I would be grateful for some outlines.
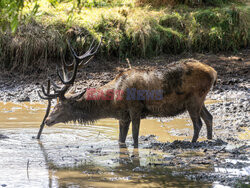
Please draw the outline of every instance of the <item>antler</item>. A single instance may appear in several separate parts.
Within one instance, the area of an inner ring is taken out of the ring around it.
[[[44,96],[43,96],[38,92],[39,97],[46,100],[50,100],[58,97],[60,98],[64,98],[64,95],[69,88],[69,87],[73,85],[76,77],[78,67],[82,65],[87,65],[94,56],[98,50],[102,42],[102,37],[100,41],[97,45],[95,42],[95,40],[94,38],[87,52],[84,54],[80,56],[78,56],[68,40],[67,39],[67,43],[70,49],[71,54],[73,57],[75,61],[72,62],[74,63],[68,64],[65,62],[62,63],[62,76],[60,73],[58,67],[57,68],[57,74],[59,78],[63,85],[61,86],[59,86],[53,82],[51,78],[49,78],[50,81],[53,86],[54,93],[50,94],[49,94],[48,90],[46,93],[44,86],[42,84],[41,86],[42,92]],[[73,73],[71,77],[69,78],[66,70],[65,67],[68,68],[72,67],[73,65]],[[83,60],[88,57],[90,58],[83,64]]]

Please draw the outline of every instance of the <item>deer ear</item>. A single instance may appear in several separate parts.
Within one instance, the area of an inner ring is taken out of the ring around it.
[[[86,89],[85,89],[80,92],[70,95],[71,96],[67,99],[75,100],[78,100],[79,99],[86,93]]]

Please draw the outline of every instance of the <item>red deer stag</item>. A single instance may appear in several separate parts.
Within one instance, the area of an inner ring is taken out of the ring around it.
[[[78,66],[86,57],[91,58],[97,51],[101,42],[96,47],[91,45],[90,49],[83,56],[78,56],[69,43],[68,43],[71,53],[75,59],[72,77],[69,79],[65,69],[65,62],[62,67],[63,77],[58,71],[58,75],[63,85],[59,86],[52,82],[55,92],[52,94],[48,94],[42,85],[42,91],[44,96],[38,95],[44,99],[48,99],[59,98],[59,102],[54,108],[45,122],[48,127],[58,123],[65,123],[71,121],[78,122],[84,124],[104,118],[115,118],[119,120],[119,142],[124,143],[126,139],[130,123],[132,121],[132,134],[134,142],[134,146],[138,147],[138,139],[140,123],[141,119],[149,116],[158,117],[162,117],[175,116],[187,110],[193,123],[194,132],[192,142],[197,141],[202,124],[201,117],[204,121],[207,129],[207,138],[212,140],[212,116],[204,105],[205,98],[210,89],[215,83],[217,79],[217,72],[211,67],[194,60],[187,60],[177,63],[170,64],[163,70],[147,70],[131,69],[118,74],[115,79],[100,88],[92,90],[87,90],[77,95],[65,94],[74,83],[76,76]]]

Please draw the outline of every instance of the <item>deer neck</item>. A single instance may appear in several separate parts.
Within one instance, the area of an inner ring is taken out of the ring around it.
[[[76,101],[73,103],[72,104],[72,112],[74,120],[72,121],[76,121],[82,124],[85,124],[92,123],[102,118],[108,118],[106,117],[110,114],[107,112],[111,112],[109,110],[111,105],[111,101],[103,100],[89,100],[88,98],[84,97],[80,98],[82,99]]]

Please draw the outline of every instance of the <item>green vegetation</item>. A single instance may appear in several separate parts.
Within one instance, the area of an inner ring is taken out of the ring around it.
[[[19,16],[19,28],[17,20],[13,25],[7,10],[0,13],[6,16],[0,20],[3,29],[0,33],[0,67],[7,69],[16,69],[21,67],[23,70],[38,67],[42,69],[46,67],[48,60],[60,61],[64,57],[70,57],[66,43],[66,37],[71,40],[79,52],[84,50],[90,42],[90,38],[80,39],[80,34],[89,32],[98,39],[103,35],[103,43],[100,50],[99,55],[103,57],[113,56],[121,58],[130,57],[149,57],[158,55],[164,53],[172,53],[176,54],[186,51],[204,52],[235,51],[249,46],[250,40],[250,5],[243,2],[233,2],[225,0],[218,0],[214,1],[210,0],[196,1],[201,3],[197,4],[195,0],[181,1],[171,0],[161,1],[154,1],[156,4],[149,3],[153,1],[141,0],[104,0],[60,1],[49,1],[36,1],[32,3],[26,2],[23,6],[21,13],[17,14],[18,7],[15,12],[15,17]],[[8,29],[7,22],[11,23]],[[171,7],[165,4],[173,5]]]

